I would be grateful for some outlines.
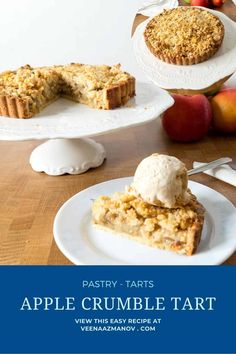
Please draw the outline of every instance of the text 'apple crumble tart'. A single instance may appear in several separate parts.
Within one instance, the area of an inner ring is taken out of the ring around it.
[[[28,65],[20,68],[16,71],[7,71],[0,74],[0,115],[18,118],[30,118],[40,111],[46,106],[61,96],[89,106],[98,109],[112,109],[124,105],[131,98],[135,95],[135,78],[129,74],[121,70],[120,65],[109,66],[104,65],[69,64],[71,65],[49,67],[33,68]]]
[[[146,44],[149,49],[156,57],[165,62],[180,65],[190,65],[199,63],[207,60],[215,54],[221,46],[224,36],[224,26],[220,19],[208,11],[203,9],[190,7],[179,7],[169,10],[165,10],[150,21],[145,29],[144,36]]]
[[[126,193],[116,193],[112,196],[101,196],[93,203],[92,210],[93,222],[94,226],[128,237],[128,238],[150,246],[171,251],[190,256],[196,252],[201,236],[204,220],[205,209],[187,187],[187,171],[183,163],[175,157],[157,154],[154,154],[143,160],[138,167],[135,173],[134,181],[127,189]]]

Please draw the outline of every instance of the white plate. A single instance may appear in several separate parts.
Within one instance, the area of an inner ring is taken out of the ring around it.
[[[220,264],[226,260],[236,249],[236,239],[235,235],[236,225],[236,209],[224,196],[213,190],[201,184],[190,181],[189,185],[192,191],[203,205],[206,209],[206,215],[202,237],[197,253],[192,256],[186,256],[152,248],[113,234],[108,232],[100,231],[91,225],[91,210],[92,200],[102,195],[110,195],[118,191],[124,191],[125,186],[129,185],[132,181],[132,177],[127,177],[108,181],[95,185],[77,194],[70,199],[62,206],[57,215],[54,222],[54,234],[55,240],[59,248],[66,257],[75,264],[94,265],[211,265]]]
[[[136,87],[136,96],[124,106],[113,110],[101,110],[93,109],[85,105],[76,103],[66,99],[60,99],[46,107],[41,113],[30,119],[20,119],[0,117],[0,140],[23,140],[55,138],[73,138],[90,137],[137,125],[144,124],[155,119],[159,116],[174,103],[173,98],[165,91],[151,84],[137,82]]]

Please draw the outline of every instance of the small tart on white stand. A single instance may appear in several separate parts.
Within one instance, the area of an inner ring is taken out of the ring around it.
[[[164,62],[153,55],[146,45],[144,35],[145,30],[148,24],[153,19],[150,18],[141,23],[134,32],[133,41],[134,52],[139,65],[148,78],[159,87],[163,88],[171,92],[179,93],[189,95],[201,93],[210,94],[214,93],[236,70],[236,63],[235,59],[236,55],[236,23],[224,14],[218,11],[208,9],[204,9],[212,13],[220,19],[224,26],[225,32],[224,39],[220,48],[214,56],[207,60],[201,63],[192,65],[177,65]]]

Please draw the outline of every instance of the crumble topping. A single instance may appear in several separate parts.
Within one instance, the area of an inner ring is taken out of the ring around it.
[[[20,68],[16,71],[11,71],[5,72],[0,75],[0,94],[8,94],[12,96],[21,97],[30,96],[34,97],[39,92],[43,93],[46,86],[48,89],[49,83],[51,88],[52,89],[58,89],[58,76],[53,70],[47,69],[35,69],[27,65]]]
[[[167,10],[158,15],[149,22],[144,33],[145,40],[147,45],[154,55],[165,61],[180,64],[192,64],[206,60],[218,50],[222,42],[224,35],[224,27],[220,19],[208,11],[203,9],[187,7],[178,7],[178,8]],[[182,61],[178,58],[182,58]]]
[[[95,66],[82,64],[71,64],[62,67],[58,67],[57,71],[61,74],[63,79],[73,78],[74,80],[83,84],[89,90],[99,90],[107,88],[120,83],[129,79],[131,77],[128,73],[121,71],[121,67],[120,64],[112,66],[104,65],[99,65]]]

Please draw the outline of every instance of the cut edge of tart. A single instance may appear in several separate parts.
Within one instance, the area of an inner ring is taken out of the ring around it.
[[[177,208],[166,208],[154,206],[147,203],[133,195],[125,193],[115,193],[112,197],[105,196],[101,196],[94,202],[92,207],[93,225],[104,230],[117,234],[138,242],[152,247],[176,252],[177,253],[190,256],[196,252],[201,236],[204,220],[204,215],[205,209],[197,200],[195,196],[191,194],[190,202],[185,206]]]
[[[224,37],[224,26],[220,19],[209,11],[200,8],[186,7],[181,6],[173,9],[165,10],[160,14],[154,17],[147,25],[144,34],[145,43],[154,56],[163,61],[171,64],[182,65],[191,65],[200,63],[205,61],[212,57],[217,52],[221,45]]]
[[[61,96],[89,106],[93,108],[107,110],[116,108],[126,104],[131,98],[135,96],[135,78],[126,72],[122,71],[119,64],[113,66],[99,65],[69,64],[71,65],[49,67],[33,68],[28,65],[22,67],[15,71],[6,71],[0,74],[0,115],[18,118],[30,118],[41,111],[48,105],[57,99]]]
[[[57,69],[63,82],[61,94],[62,96],[87,105],[93,108],[109,110],[119,107],[127,103],[135,94],[135,78],[126,72],[122,71],[120,64],[111,66],[105,65],[89,65],[72,63],[74,64],[67,65]]]

